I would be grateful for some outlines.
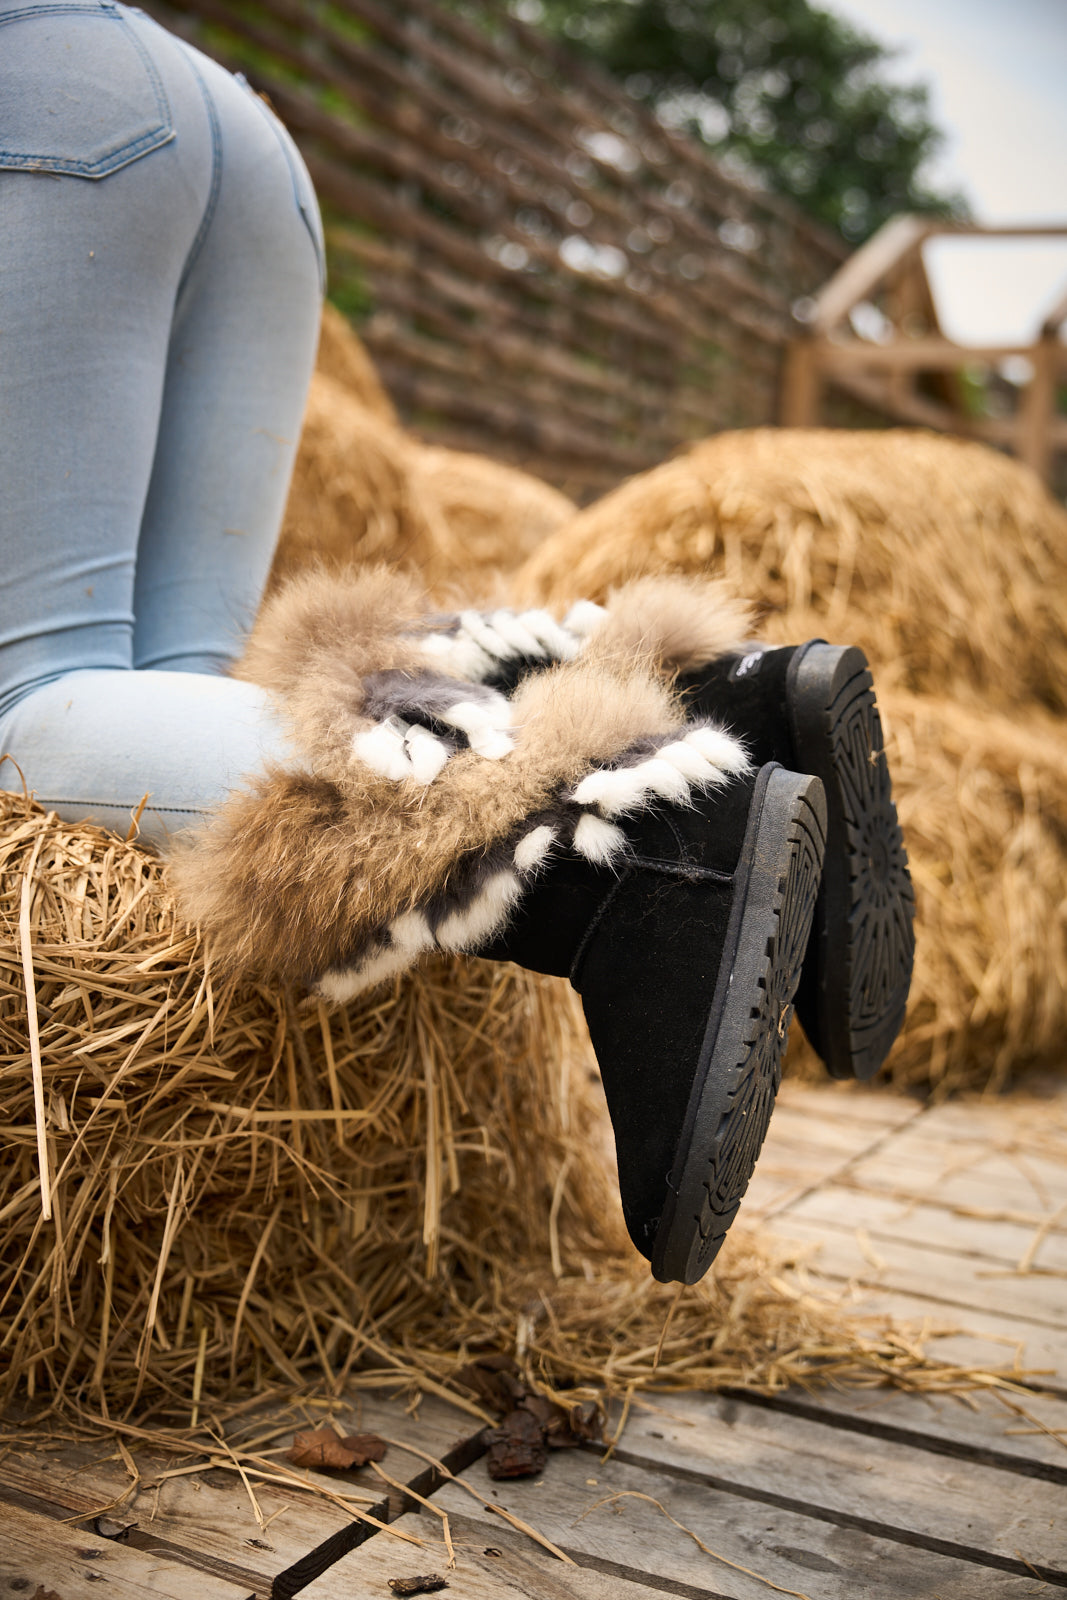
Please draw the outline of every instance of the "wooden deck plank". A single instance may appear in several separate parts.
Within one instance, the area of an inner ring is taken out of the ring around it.
[[[565,1564],[525,1536],[515,1532],[499,1518],[488,1529],[484,1523],[450,1512],[449,1527],[456,1558],[456,1568],[450,1569],[439,1520],[430,1513],[402,1516],[396,1527],[432,1541],[427,1557],[390,1547],[377,1536],[340,1561],[330,1574],[339,1585],[347,1584],[350,1600],[389,1594],[388,1579],[432,1571],[446,1579],[448,1600],[662,1600],[663,1590],[616,1573]],[[300,1591],[300,1600],[330,1600],[319,1579]]]
[[[1055,1136],[1031,1123],[1013,1123],[1002,1109],[1000,1121],[992,1107],[983,1133],[973,1108],[961,1131],[955,1132],[956,1123],[945,1124],[951,1112],[964,1108],[938,1107],[889,1135],[873,1153],[856,1161],[850,1169],[850,1182],[856,1187],[885,1190],[911,1200],[934,1196],[943,1204],[973,1206],[1000,1211],[1010,1209],[1043,1216],[1059,1211],[1067,1202],[1067,1138]]]
[[[923,1296],[938,1304],[993,1313],[1003,1320],[1020,1323],[1020,1337],[1026,1337],[1023,1325],[1043,1327],[1047,1331],[1060,1333],[1057,1366],[1062,1365],[1067,1354],[1067,1278],[1041,1274],[1019,1275],[999,1265],[882,1235],[875,1244],[862,1230],[811,1222],[788,1211],[776,1220],[776,1235],[787,1240],[819,1243],[818,1253],[810,1258],[810,1267],[829,1277]]]
[[[1067,1485],[1067,1400],[1044,1394],[981,1392],[963,1395],[910,1393],[887,1388],[844,1391],[828,1388],[809,1392],[794,1390],[756,1400],[771,1412],[784,1411],[800,1417],[810,1417],[875,1438],[885,1437],[1001,1467]],[[661,1405],[670,1410],[671,1398],[642,1397],[638,1407],[655,1413]]]
[[[1057,1593],[1013,1557],[1010,1570],[883,1536],[846,1515],[817,1517],[709,1486],[708,1479],[616,1460],[603,1463],[584,1451],[554,1457],[542,1479],[493,1484],[481,1462],[463,1475],[481,1492],[538,1529],[574,1559],[672,1593],[727,1596],[732,1600],[768,1600],[766,1580],[815,1600],[932,1600],[1014,1600]],[[487,1543],[495,1543],[500,1521],[470,1499],[457,1484],[446,1484],[434,1497],[435,1503],[484,1525]],[[684,1530],[696,1535],[712,1550],[760,1576],[747,1576],[705,1554]]]
[[[1058,1228],[995,1217],[977,1216],[966,1210],[920,1200],[906,1202],[894,1197],[829,1183],[806,1195],[788,1208],[788,1219],[799,1219],[850,1232],[862,1227],[873,1240],[891,1239],[929,1250],[976,1258],[990,1268],[1002,1267],[1013,1268],[1027,1258],[1034,1269],[1067,1275],[1067,1214]]]
[[[1004,1561],[1020,1550],[1027,1561],[1067,1578],[1067,1526],[1063,1486],[899,1442],[871,1438],[810,1417],[800,1417],[720,1396],[681,1395],[667,1398],[659,1412],[632,1412],[615,1455],[631,1463],[669,1469],[735,1492],[772,1493],[778,1502],[814,1515],[845,1515],[870,1528],[885,1526],[895,1538],[919,1537],[929,1547],[954,1547]]]
[[[836,1174],[846,1175],[861,1157],[875,1153],[887,1138],[923,1112],[920,1103],[854,1086],[831,1086],[825,1091],[785,1082],[778,1095],[768,1138],[744,1199],[742,1215],[749,1225],[784,1208]]]
[[[873,1087],[855,1082],[836,1082],[827,1078],[822,1084],[811,1084],[786,1077],[776,1099],[775,1117],[782,1108],[797,1111],[822,1127],[835,1120],[851,1128],[863,1123],[872,1129],[886,1130],[904,1126],[927,1111],[921,1098],[896,1092],[881,1085]]]
[[[252,1590],[173,1562],[166,1554],[128,1548],[116,1542],[68,1526],[16,1506],[3,1507],[0,1543],[0,1588],[5,1594],[52,1595],[58,1600],[77,1600],[96,1591],[96,1584],[109,1600],[251,1600]]]
[[[216,1468],[165,1480],[160,1477],[174,1466],[174,1460],[135,1450],[132,1454],[144,1480],[129,1494],[130,1480],[121,1461],[101,1459],[106,1446],[65,1446],[61,1452],[11,1450],[0,1461],[0,1519],[12,1503],[59,1518],[73,1515],[87,1521],[122,1496],[122,1503],[106,1514],[127,1528],[124,1536],[131,1546],[166,1550],[172,1558],[220,1579],[242,1582],[259,1598],[268,1596],[275,1576],[345,1529],[364,1537],[367,1525],[340,1506],[302,1491],[251,1479],[267,1528],[258,1524],[247,1492],[237,1475]],[[403,1450],[404,1443],[461,1465],[470,1457],[465,1448],[482,1424],[467,1414],[430,1396],[422,1401],[417,1418],[379,1394],[363,1395],[344,1420],[354,1429],[378,1432],[394,1440],[382,1465],[403,1484],[425,1481],[429,1469],[423,1457]],[[359,1508],[382,1520],[397,1512],[396,1496],[369,1470],[327,1474],[301,1471],[299,1475],[329,1492],[351,1494]],[[290,1443],[293,1431],[316,1423],[302,1408],[273,1409],[250,1418],[253,1438],[272,1432],[271,1422],[286,1429],[282,1449]],[[271,1459],[286,1467],[277,1450]],[[337,1600],[345,1600],[346,1591],[337,1590]]]
[[[855,1313],[873,1318],[872,1327],[888,1316],[916,1332],[931,1358],[945,1365],[967,1369],[998,1370],[1031,1387],[1059,1396],[1067,1396],[1067,1376],[1063,1333],[1042,1324],[931,1298],[926,1294],[870,1286],[843,1272],[836,1278],[829,1269],[834,1262],[821,1259],[819,1273],[809,1266],[813,1292],[832,1287],[848,1292]]]

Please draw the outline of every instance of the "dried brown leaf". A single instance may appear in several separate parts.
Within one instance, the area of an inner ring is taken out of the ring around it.
[[[320,1470],[346,1470],[363,1465],[369,1456],[360,1456],[359,1449],[351,1449],[349,1441],[341,1439],[331,1427],[325,1427],[310,1431],[296,1432],[292,1446],[284,1457],[295,1466]]]
[[[342,1446],[354,1456],[353,1465],[360,1468],[370,1462],[379,1462],[383,1460],[388,1448],[384,1440],[375,1432],[346,1435],[341,1440]]]
[[[547,1462],[547,1449],[544,1430],[537,1418],[528,1410],[517,1408],[506,1415],[500,1426],[487,1432],[487,1469],[490,1477],[497,1480],[535,1475],[543,1470]]]

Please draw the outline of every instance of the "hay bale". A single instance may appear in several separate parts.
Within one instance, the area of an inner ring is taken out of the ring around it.
[[[910,858],[917,905],[916,963],[905,1026],[889,1060],[894,1083],[936,1091],[1001,1089],[1028,1066],[1061,1071],[1067,1020],[1067,744],[1060,721],[1037,709],[1011,717],[971,709],[952,699],[892,691],[879,695],[896,798]],[[798,1032],[790,1047],[790,1068],[820,1081],[826,1075]]]
[[[437,447],[413,445],[409,462],[414,489],[438,506],[449,528],[451,574],[471,596],[496,592],[503,577],[517,569],[550,534],[576,514],[577,507],[565,495],[528,473],[477,454]]]
[[[683,1294],[654,1282],[627,1242],[602,1137],[604,1110],[575,1001],[567,986],[494,964],[443,960],[352,1007],[331,1012],[282,991],[212,981],[195,933],[178,923],[158,858],[87,825],[68,827],[19,796],[0,795],[0,1080],[9,1149],[0,1170],[0,1342],[9,1361],[0,1401],[44,1395],[80,1420],[130,1414],[179,1432],[192,1428],[201,1404],[218,1420],[252,1391],[336,1386],[365,1361],[424,1384],[447,1378],[469,1348],[513,1347],[537,1382],[778,1387],[800,1376],[943,1381],[915,1347],[783,1282],[784,1248],[732,1236],[710,1279]],[[40,1150],[53,1216],[42,1220]],[[32,1086],[36,1061],[43,1093],[38,1109]]]
[[[552,534],[520,572],[516,590],[527,600],[599,598],[612,586],[647,572],[723,572],[744,595],[766,609],[765,632],[778,641],[820,635],[860,642],[879,669],[879,683],[1008,708],[1037,701],[1060,712],[1067,708],[1067,517],[1028,468],[981,445],[927,433],[760,429],[719,435],[623,485]]]
[[[383,562],[419,571],[430,584],[441,571],[451,569],[452,536],[441,510],[428,491],[413,483],[410,444],[398,426],[367,408],[338,382],[320,372],[313,378],[283,526],[271,573],[269,588],[313,564],[340,565]]]
[[[317,372],[345,390],[348,396],[381,421],[398,427],[397,414],[368,353],[347,318],[327,301],[323,308],[316,366]]]
[[[551,532],[574,515],[576,508],[568,498],[528,473],[477,454],[421,445],[404,431],[364,349],[345,318],[331,306],[325,306],[316,372],[313,379],[286,512],[268,588],[312,565],[338,566],[383,561],[418,571],[427,587],[444,597],[453,585],[470,599],[496,592],[504,575],[519,567]]]
[[[917,957],[908,1020],[889,1064],[896,1083],[937,1089],[997,1087],[1034,1062],[1060,1070],[1067,1011],[1064,910],[1067,899],[1067,767],[1062,712],[1067,704],[1067,517],[1025,467],[981,446],[924,433],[760,430],[720,436],[629,482],[549,537],[516,578],[524,599],[600,598],[614,585],[649,571],[725,572],[740,592],[766,610],[761,629],[771,641],[788,642],[817,635],[860,643],[875,667],[896,791],[917,890]],[[790,1065],[821,1079],[823,1070],[798,1038]]]

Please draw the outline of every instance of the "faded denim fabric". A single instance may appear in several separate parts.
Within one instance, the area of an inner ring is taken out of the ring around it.
[[[247,773],[284,751],[281,729],[262,692],[225,677],[258,606],[283,513],[316,346],[324,270],[321,224],[309,176],[287,132],[249,87],[136,11],[106,0],[0,0],[0,754],[10,753],[40,801],[68,821],[89,818],[123,832],[146,792],[142,834],[158,841],[173,827],[195,822]],[[0,767],[0,786],[22,787],[9,761]]]

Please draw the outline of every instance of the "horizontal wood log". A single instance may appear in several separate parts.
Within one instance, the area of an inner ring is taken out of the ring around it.
[[[837,342],[813,340],[810,346],[814,359],[825,374],[832,376],[838,372],[865,369],[888,371],[952,370],[976,363],[992,363],[1014,357],[1033,358],[1033,345],[963,346],[942,338],[902,338],[883,344],[852,340]],[[1067,365],[1067,347],[1054,354],[1059,364]]]

